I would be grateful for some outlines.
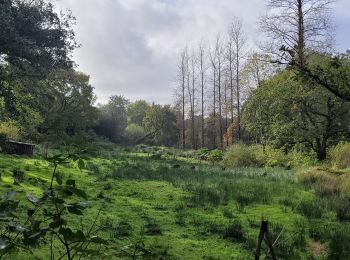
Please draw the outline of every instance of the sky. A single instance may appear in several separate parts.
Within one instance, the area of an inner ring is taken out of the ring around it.
[[[141,99],[162,104],[173,103],[174,99],[174,90],[179,52],[186,46],[196,46],[201,42],[209,44],[218,34],[225,34],[233,18],[237,17],[243,20],[244,28],[251,46],[261,37],[257,23],[260,16],[265,13],[265,0],[124,0],[56,0],[57,8],[64,11],[70,9],[76,18],[76,23],[74,27],[77,42],[82,45],[73,53],[73,58],[78,65],[78,70],[90,75],[90,80],[95,89],[98,103],[105,103],[111,95],[122,95],[132,101]],[[350,0],[338,0],[334,5],[334,19],[336,41],[335,50],[340,51],[350,50]]]

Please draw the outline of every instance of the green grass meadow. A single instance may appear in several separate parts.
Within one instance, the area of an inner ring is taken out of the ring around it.
[[[345,259],[349,252],[350,224],[346,218],[340,219],[337,210],[328,206],[329,198],[318,197],[312,188],[297,181],[296,174],[297,170],[287,170],[283,168],[224,168],[219,165],[184,157],[168,154],[157,156],[151,153],[132,149],[113,148],[99,150],[89,156],[82,171],[73,161],[57,169],[64,179],[75,179],[78,187],[88,194],[88,206],[83,217],[72,217],[72,221],[78,226],[88,226],[96,220],[101,227],[98,235],[110,241],[122,250],[130,250],[129,246],[141,241],[149,249],[159,254],[159,259],[253,259],[257,241],[261,219],[269,220],[271,234],[278,259]],[[0,154],[0,169],[1,173],[0,192],[4,194],[12,189],[17,191],[15,198],[20,200],[20,208],[23,214],[30,205],[25,198],[28,193],[38,196],[49,186],[52,166],[38,155],[32,158]],[[50,259],[49,245],[44,243],[40,247],[34,248],[32,254],[19,249],[5,256],[5,259]],[[15,168],[25,172],[25,180],[18,185],[14,185],[12,173]],[[261,259],[269,252],[264,244]],[[113,260],[124,257],[106,257]]]

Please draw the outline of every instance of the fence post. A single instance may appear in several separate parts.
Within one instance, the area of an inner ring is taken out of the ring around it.
[[[263,239],[265,238],[265,242],[269,248],[273,260],[277,260],[277,258],[274,251],[272,241],[271,243],[271,238],[269,234],[268,223],[268,221],[266,220],[262,220],[259,233],[258,242],[255,254],[255,260],[259,260],[261,253],[261,247]]]

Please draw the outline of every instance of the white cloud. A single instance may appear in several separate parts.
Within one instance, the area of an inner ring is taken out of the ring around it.
[[[58,7],[62,9],[71,9],[77,20],[76,33],[78,42],[83,46],[74,53],[74,58],[80,66],[79,69],[91,75],[91,80],[96,89],[99,102],[105,102],[111,94],[121,94],[133,100],[142,99],[164,103],[172,102],[173,84],[172,80],[175,76],[178,51],[186,45],[196,44],[202,40],[211,41],[219,32],[225,33],[233,17],[237,16],[242,18],[248,36],[251,40],[259,38],[259,33],[256,26],[259,15],[264,12],[264,0],[121,0],[57,0]],[[336,11],[337,15],[344,17],[349,9],[349,0],[339,0]]]

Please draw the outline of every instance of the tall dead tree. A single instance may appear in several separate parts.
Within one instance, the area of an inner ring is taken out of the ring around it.
[[[217,65],[217,71],[218,83],[217,81],[218,89],[218,98],[219,118],[219,126],[220,144],[220,148],[223,148],[223,134],[222,115],[222,86],[223,66],[223,48],[221,44],[221,41],[220,36],[218,36],[216,42],[215,48]]]
[[[224,88],[224,105],[225,121],[225,129],[226,143],[226,147],[230,146],[229,145],[229,136],[227,134],[229,124],[228,123],[228,104],[227,93],[227,89],[228,85],[226,80],[225,79]]]
[[[231,39],[233,45],[234,57],[235,84],[236,89],[235,90],[237,110],[237,141],[240,142],[241,140],[241,83],[241,77],[240,72],[241,74],[242,61],[246,53],[246,39],[241,19],[234,18],[229,32],[229,36]]]
[[[233,40],[231,36],[231,31],[229,31],[229,35],[226,48],[226,61],[228,74],[228,78],[230,91],[230,100],[231,128],[231,141],[233,144],[234,140],[234,130],[235,130],[233,126],[234,124],[234,100],[236,99],[234,96],[234,48],[233,50],[234,46]]]
[[[295,63],[301,68],[305,67],[308,54],[315,50],[320,50],[325,51],[331,48],[333,41],[332,23],[330,17],[331,6],[334,0],[268,0],[268,7],[269,11],[267,15],[263,16],[260,21],[261,29],[265,31],[270,40],[264,47],[265,50],[274,55],[274,59],[282,63]]]
[[[205,123],[204,116],[204,87],[205,69],[205,51],[203,46],[202,43],[199,47],[199,64],[201,83],[201,146],[202,148],[205,147],[205,136],[204,127]]]
[[[217,123],[216,114],[216,83],[217,73],[216,56],[216,52],[215,49],[212,53],[212,51],[209,51],[210,57],[210,62],[212,67],[213,79],[213,120],[212,125],[214,134],[213,134],[212,138],[213,144],[213,148],[216,148],[217,146],[216,140],[217,130],[217,126],[216,121]]]
[[[181,145],[182,149],[185,149],[186,145],[186,134],[185,115],[186,111],[185,104],[185,90],[186,86],[187,68],[187,61],[188,57],[187,53],[187,49],[185,49],[181,52],[180,57],[180,61],[178,71],[179,71],[179,75],[178,75],[181,87],[181,138]]]
[[[196,67],[195,64],[195,56],[196,55],[192,54],[191,59],[191,74],[192,88],[191,92],[189,89],[190,94],[190,98],[191,114],[191,122],[192,140],[192,148],[195,149],[197,148],[196,140],[196,136],[195,131],[196,131],[195,122],[195,79],[196,81],[195,74]]]

